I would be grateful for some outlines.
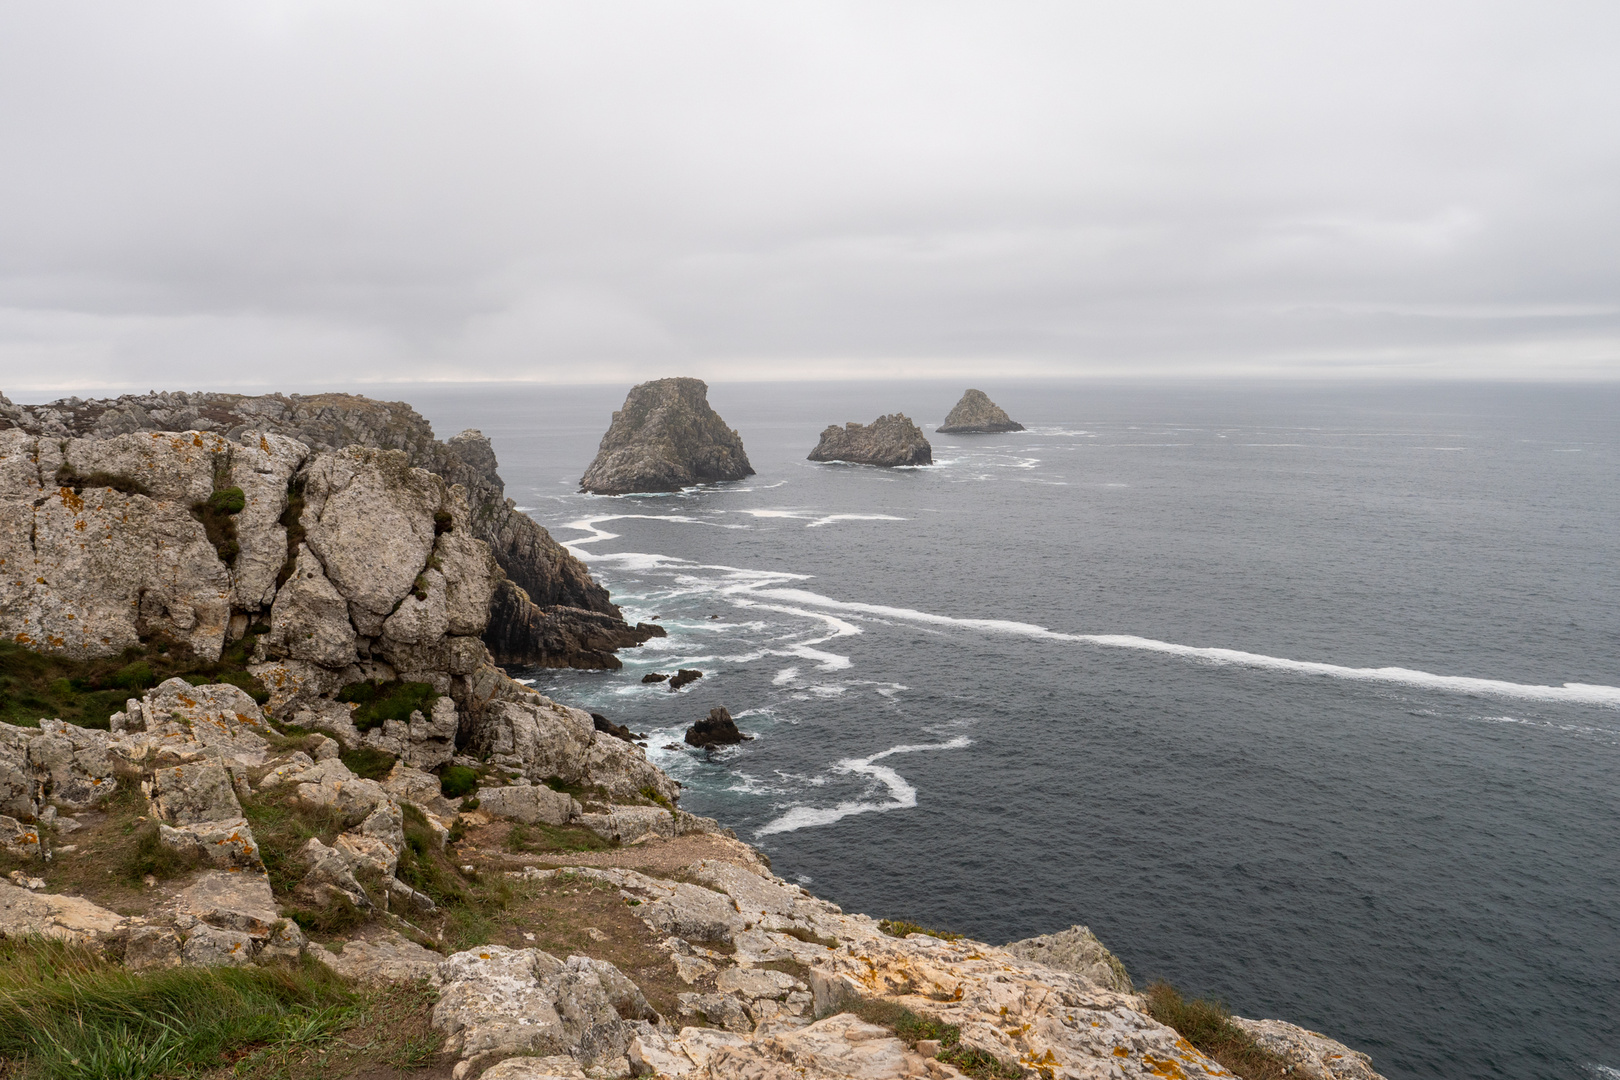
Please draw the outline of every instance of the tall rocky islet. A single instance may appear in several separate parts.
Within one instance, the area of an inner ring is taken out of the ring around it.
[[[460,1080],[653,1076],[697,1080],[938,1080],[1037,1073],[1046,1080],[1232,1076],[1154,1016],[1115,958],[1083,926],[998,948],[847,913],[771,873],[768,862],[710,822],[677,809],[680,786],[609,726],[507,678],[488,643],[514,564],[553,610],[601,591],[577,563],[547,559],[549,537],[515,524],[487,441],[473,431],[438,444],[414,410],[343,396],[148,395],[143,398],[27,409],[0,404],[0,635],[16,646],[68,659],[106,657],[153,640],[208,661],[253,643],[245,666],[269,693],[262,704],[237,684],[178,678],[134,688],[101,730],[41,716],[36,727],[0,723],[0,853],[14,869],[0,885],[0,939],[52,938],[100,952],[132,973],[312,960],[359,984],[426,982],[436,994],[426,1021],[444,1042],[437,1070]],[[606,894],[583,940],[528,948],[545,921],[492,925],[469,948],[446,945],[442,909],[483,879],[537,891],[560,909]],[[1322,1080],[1378,1080],[1366,1056],[1294,1024],[1233,1018],[1231,1024],[1295,1075]],[[125,824],[187,861],[179,877],[139,887],[134,911],[91,888],[105,869],[62,870],[92,857],[85,836],[128,845]],[[296,842],[254,830],[264,805],[322,815],[327,830]],[[604,851],[554,850],[532,859],[506,841],[523,829],[593,834]],[[658,960],[675,986],[653,1005],[657,963],[622,968],[593,954],[597,943]],[[905,1010],[933,1021],[945,1039],[917,1038],[884,1019]],[[372,692],[408,695],[400,716],[367,716]],[[341,931],[303,917],[335,908],[361,923]],[[284,417],[277,423],[237,424],[256,407]],[[409,870],[430,857],[450,887]],[[454,769],[469,782],[460,805],[447,796]]]
[[[581,492],[605,495],[676,491],[697,484],[737,480],[754,474],[737,431],[728,427],[707,401],[707,384],[695,378],[668,378],[640,384],[631,389],[622,408],[615,412],[594,459],[580,480]]]
[[[981,390],[968,389],[935,431],[945,434],[1001,433],[1026,430],[1023,425],[1014,421]]]

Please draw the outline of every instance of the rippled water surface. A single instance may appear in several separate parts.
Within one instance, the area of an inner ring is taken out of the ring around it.
[[[627,652],[621,673],[529,672],[541,690],[652,734],[653,757],[686,784],[685,807],[716,816],[770,853],[777,871],[852,909],[948,927],[997,942],[1086,922],[1120,955],[1139,984],[1163,977],[1187,992],[1220,994],[1240,1015],[1281,1017],[1343,1038],[1390,1077],[1578,1077],[1620,1066],[1620,688],[1620,391],[1588,388],[983,385],[1029,431],[976,438],[931,433],[963,387],[913,383],[846,386],[716,385],[710,401],[742,435],[757,477],[671,496],[597,498],[573,490],[625,388],[409,390],[443,437],[473,425],[492,437],[511,496],[588,562],[632,620],[659,616],[670,637]],[[934,467],[893,471],[806,462],[821,426],[898,410],[917,418],[934,443]],[[678,745],[684,727],[723,703],[756,739],[711,759]],[[639,682],[646,671],[703,669],[705,677],[679,693]]]

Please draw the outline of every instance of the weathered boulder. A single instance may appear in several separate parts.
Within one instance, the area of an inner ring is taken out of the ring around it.
[[[538,949],[515,950],[495,944],[449,956],[438,969],[442,990],[432,1015],[432,1025],[446,1035],[445,1050],[478,1064],[509,1056],[568,1056],[590,1066],[623,1057],[635,1030],[621,1015],[651,1019],[653,1014],[639,990],[610,963],[571,956],[566,963]]]
[[[688,727],[683,738],[687,744],[707,749],[717,746],[731,745],[750,740],[752,736],[740,732],[728,710],[723,707],[712,708],[708,717]]]
[[[1322,1034],[1279,1020],[1254,1020],[1233,1016],[1233,1022],[1253,1037],[1260,1045],[1287,1061],[1293,1075],[1313,1080],[1385,1080],[1372,1067],[1370,1057]]]
[[[581,812],[578,802],[571,796],[563,792],[555,791],[543,784],[534,784],[492,788],[480,788],[477,792],[479,809],[488,814],[528,824],[543,823],[556,826],[564,825],[577,818]]]
[[[153,633],[165,634],[208,660],[219,657],[229,622],[233,586],[229,569],[192,513],[193,473],[212,478],[213,458],[227,453],[229,443],[189,432],[162,439],[164,469],[132,452],[94,463],[135,472],[139,476],[72,473],[66,459],[78,453],[77,443],[36,439],[14,429],[0,432],[0,604],[0,634],[35,649],[81,658],[115,655]],[[140,493],[148,484],[178,497],[164,498]],[[130,436],[136,446],[154,441],[146,436]]]
[[[817,445],[808,456],[808,460],[824,462],[838,461],[889,467],[926,465],[932,463],[931,446],[919,428],[902,413],[883,415],[869,425],[850,422],[841,427],[832,424],[824,430]]]
[[[1133,986],[1124,966],[1085,926],[1075,925],[1065,930],[1011,942],[1002,947],[1010,954],[1054,968],[1079,974],[1104,987],[1127,993],[1133,992]]]
[[[667,378],[633,386],[600,442],[598,453],[580,481],[580,491],[606,495],[677,490],[695,484],[735,480],[754,474],[736,430],[729,428],[708,404],[706,383],[693,378]]]
[[[949,434],[996,433],[1026,430],[1022,425],[1014,421],[982,391],[969,388],[936,431]]]
[[[121,935],[129,924],[126,918],[80,897],[33,892],[5,882],[0,882],[0,937],[21,937],[38,936],[87,944],[101,944]]]
[[[321,947],[311,950],[311,955],[346,979],[370,985],[382,985],[419,980],[437,982],[439,969],[445,958],[393,932],[375,940],[356,940],[345,942],[338,954]]]
[[[442,479],[424,470],[412,468],[406,453],[351,446],[335,452],[317,455],[306,469],[302,520],[309,548],[318,556],[326,576],[347,602],[354,627],[367,637],[381,635],[384,621],[413,589],[435,546],[435,514],[450,513],[448,489]]]
[[[334,668],[342,668],[355,662],[357,654],[357,635],[349,617],[348,601],[326,577],[319,561],[305,544],[299,544],[295,558],[293,574],[275,595],[271,610],[270,631],[263,642],[270,653]]]

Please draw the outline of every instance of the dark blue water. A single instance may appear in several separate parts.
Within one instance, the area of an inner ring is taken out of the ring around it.
[[[660,615],[671,637],[626,654],[623,673],[532,672],[541,690],[654,734],[654,757],[686,784],[685,807],[718,817],[770,853],[778,871],[850,909],[958,929],[997,942],[1086,922],[1119,954],[1139,984],[1162,976],[1187,992],[1219,994],[1241,1015],[1281,1017],[1343,1038],[1390,1077],[1578,1077],[1620,1066],[1620,573],[1620,389],[1517,386],[1306,387],[1010,383],[983,387],[1031,430],[1007,436],[934,437],[935,468],[889,471],[805,462],[822,426],[903,409],[931,431],[963,389],[959,385],[713,386],[710,400],[743,437],[758,477],[677,496],[604,499],[573,490],[625,388],[409,390],[443,437],[472,425],[492,436],[511,495],[585,558],[633,619]],[[719,703],[758,738],[715,759],[662,746]],[[644,671],[695,665],[706,677],[678,695],[639,682]]]

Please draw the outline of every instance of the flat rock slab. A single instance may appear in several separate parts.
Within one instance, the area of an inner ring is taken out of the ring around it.
[[[0,881],[0,937],[17,937],[38,936],[89,944],[120,934],[128,926],[128,920],[83,898],[34,892]]]
[[[479,809],[494,816],[506,818],[526,824],[543,823],[556,826],[564,825],[580,815],[580,806],[572,796],[539,784],[491,788],[480,788],[476,793]]]
[[[175,898],[176,917],[189,916],[218,929],[240,931],[260,940],[267,939],[280,919],[267,876],[250,870],[217,870],[203,873],[193,884],[182,890]]]
[[[310,953],[342,977],[365,984],[378,985],[424,979],[437,984],[439,969],[444,960],[443,956],[395,934],[387,938],[373,941],[357,940],[344,943],[341,953],[334,954],[324,948],[313,947]]]

